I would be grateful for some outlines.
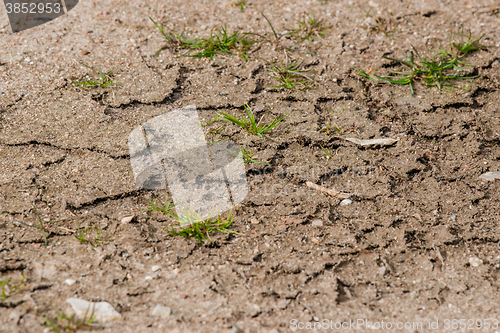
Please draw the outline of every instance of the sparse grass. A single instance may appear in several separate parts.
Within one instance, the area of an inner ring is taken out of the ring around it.
[[[101,326],[101,325],[94,323],[95,317],[92,312],[87,319],[87,313],[85,314],[83,319],[79,320],[75,318],[75,315],[68,316],[62,312],[55,310],[56,314],[55,320],[53,321],[44,316],[39,316],[45,321],[44,325],[48,327],[52,328],[54,333],[71,333],[75,332],[80,329],[90,330]]]
[[[232,55],[236,52],[245,59],[248,60],[248,56],[246,53],[254,43],[258,42],[258,40],[249,38],[248,36],[257,34],[249,33],[243,33],[238,30],[231,34],[227,32],[227,27],[215,27],[211,29],[210,37],[206,38],[198,38],[192,39],[181,33],[180,34],[174,30],[165,31],[164,27],[159,25],[151,18],[150,18],[168,42],[175,44],[179,48],[189,50],[181,56],[196,57],[206,57],[211,59],[211,60],[219,54]],[[164,48],[161,48],[154,56],[158,55]],[[199,52],[192,54],[190,53],[194,50],[200,50]]]
[[[15,284],[11,284],[11,282],[10,278],[5,278],[7,279],[0,280],[0,286],[2,289],[2,291],[0,295],[0,302],[4,301],[18,291],[23,289],[25,288],[24,283],[26,279],[23,273],[22,275],[22,279]]]
[[[115,82],[113,82],[113,77],[112,79],[114,69],[106,73],[104,72],[103,71],[101,67],[99,67],[99,71],[97,71],[93,68],[85,64],[81,63],[84,66],[90,69],[99,77],[98,80],[88,80],[80,82],[71,82],[76,85],[80,85],[82,88],[89,87],[93,87],[97,86],[103,88],[105,88],[109,86],[119,84]]]
[[[273,26],[268,18],[261,12],[261,14],[265,19],[269,25],[270,26],[275,38],[276,42],[277,44],[280,38],[276,32]]]
[[[246,113],[246,117],[242,116],[237,117],[222,111],[218,119],[225,121],[230,122],[237,125],[245,130],[250,133],[263,137],[265,133],[270,131],[278,126],[283,120],[287,115],[280,118],[277,115],[272,122],[267,124],[261,124],[263,117],[257,123],[254,115],[252,109],[248,105],[244,104],[244,106]]]
[[[323,37],[331,27],[324,24],[323,20],[312,15],[308,15],[296,21],[300,25],[296,28],[292,28],[287,34],[301,40],[306,40],[313,41],[316,39],[323,40]]]
[[[359,130],[354,121],[352,125],[343,127],[326,125],[325,127],[320,130],[320,132],[327,132],[328,134],[335,133],[339,135],[341,135],[347,132],[358,132]]]
[[[176,222],[162,229],[168,232],[168,236],[181,236],[187,238],[194,237],[200,244],[203,240],[210,241],[209,234],[214,232],[223,233],[228,233],[244,235],[229,229],[234,220],[234,216],[232,216],[232,209],[229,213],[227,218],[223,218],[219,214],[213,222],[211,217],[203,219],[200,215],[193,211],[184,212],[181,217],[174,212],[173,211],[175,204],[165,196],[165,205],[157,205],[151,199],[149,203],[151,207],[147,211],[158,211],[174,219]],[[160,201],[160,200],[157,196],[155,200]]]
[[[44,240],[45,247],[47,247],[48,243],[47,237],[50,233],[47,229],[51,222],[52,221],[47,222],[45,225],[41,218],[35,205],[33,203],[33,208],[38,220],[39,224],[40,225],[27,224],[23,222],[16,222],[23,225],[25,225],[24,226],[41,230]]]
[[[302,63],[297,60],[291,62],[285,51],[285,63],[282,65],[278,65],[275,63],[271,63],[273,68],[268,70],[272,73],[274,79],[278,80],[281,84],[276,86],[268,87],[271,88],[283,88],[292,90],[298,88],[303,89],[308,88],[313,80],[308,76],[304,74],[307,70],[301,69]]]
[[[234,216],[232,216],[232,209],[227,218],[222,218],[220,214],[213,222],[211,218],[202,219],[198,214],[192,211],[185,213],[181,219],[178,215],[174,217],[178,222],[165,229],[169,234],[169,236],[182,236],[186,238],[194,237],[201,244],[203,240],[210,241],[209,234],[216,232],[221,233],[243,235],[243,234],[237,232],[229,229],[234,220]]]
[[[354,68],[359,76],[369,79],[376,83],[381,80],[392,84],[409,85],[412,94],[414,94],[414,84],[416,80],[421,80],[429,87],[435,87],[440,90],[444,90],[447,86],[449,92],[453,86],[450,80],[455,80],[478,79],[478,76],[460,76],[461,72],[465,70],[458,65],[471,66],[463,61],[464,57],[471,52],[478,50],[485,46],[477,45],[484,36],[474,39],[470,33],[466,35],[462,34],[454,34],[465,38],[465,40],[455,42],[450,38],[450,50],[441,49],[435,57],[431,60],[421,56],[415,48],[409,52],[409,57],[405,56],[403,60],[385,56],[382,58],[396,62],[403,66],[408,68],[408,71],[391,71],[387,76],[371,75],[371,70],[367,72],[361,69]],[[466,90],[470,85],[466,87],[457,90]]]
[[[328,150],[321,146],[320,147],[327,156],[327,158],[332,158],[332,156],[330,152],[328,152]]]
[[[376,19],[375,17],[376,25],[376,26],[371,28],[381,32],[388,38],[392,41],[394,41],[394,40],[389,34],[389,32],[393,31],[395,29],[391,27],[392,23],[389,19],[388,23],[384,21],[384,20],[377,17]]]
[[[381,32],[392,41],[394,42],[394,39],[388,33],[394,31],[393,23],[390,16],[388,15],[388,19],[386,20],[382,18],[378,17],[374,17],[370,15],[370,13],[371,9],[367,11],[362,7],[361,8],[365,13],[365,17],[368,18],[368,17],[372,18],[375,22],[375,24],[371,24],[369,25],[369,29],[373,29],[373,30]],[[392,15],[392,13],[388,13],[391,15]]]
[[[269,163],[255,160],[253,158],[254,152],[249,149],[241,148],[240,148],[242,155],[244,163],[256,163],[260,164],[269,165]]]
[[[174,216],[173,209],[175,208],[175,204],[169,200],[167,196],[165,196],[165,201],[164,205],[162,205],[160,200],[156,195],[155,198],[159,203],[160,201],[160,205],[155,204],[154,200],[149,199],[149,205],[152,207],[146,210],[149,214],[154,211],[156,211],[160,212],[169,216]]]
[[[209,135],[213,136],[211,138],[211,143],[214,143],[214,137],[219,134],[223,131],[227,124],[226,122],[225,124],[217,125],[216,126],[209,129],[205,136],[206,139]],[[211,125],[220,119],[219,118],[218,116],[214,116],[212,120],[209,122],[202,124],[202,127],[206,127]]]
[[[244,8],[248,1],[249,0],[239,0],[235,2],[230,4],[230,5],[234,6],[238,6],[239,7],[241,12],[243,12]]]
[[[77,223],[77,228],[74,237],[83,244],[89,244],[96,247],[104,243],[113,241],[113,239],[109,239],[106,235],[103,235],[104,230],[96,224],[94,224],[92,229],[90,222],[85,229],[79,226],[79,223]]]

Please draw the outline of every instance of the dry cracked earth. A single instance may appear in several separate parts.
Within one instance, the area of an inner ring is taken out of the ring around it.
[[[496,1],[304,1],[248,1],[243,11],[225,1],[159,1],[85,0],[62,18],[20,33],[11,34],[5,11],[0,12],[0,182],[0,280],[10,279],[0,310],[0,332],[52,332],[44,323],[44,317],[57,324],[56,311],[71,313],[68,297],[109,302],[121,317],[94,329],[104,332],[301,332],[298,324],[326,320],[341,323],[362,318],[373,322],[424,323],[404,331],[429,332],[428,322],[439,320],[438,331],[454,331],[446,326],[446,319],[500,320],[498,289],[500,285],[500,182],[479,180],[481,173],[500,170],[500,3]],[[243,103],[249,104],[260,120],[288,114],[283,123],[262,139],[231,124],[220,135],[254,151],[254,158],[271,164],[246,163],[249,196],[236,209],[233,228],[245,236],[218,234],[209,242],[167,236],[163,228],[173,221],[156,212],[147,218],[148,201],[154,196],[165,197],[166,192],[141,189],[135,183],[129,160],[128,135],[135,127],[156,116],[192,104],[206,122],[222,111],[243,115]],[[401,57],[413,47],[423,52],[448,46],[448,35],[464,26],[487,47],[466,56],[465,73],[481,77],[466,90],[447,92],[417,82],[413,96],[408,86],[373,83],[354,74],[353,66],[381,74],[398,67],[381,56]],[[246,60],[236,54],[215,59],[179,57],[185,52],[167,44],[148,16],[191,37],[208,36],[215,25],[258,34],[267,39],[253,45]],[[307,89],[272,89],[271,63],[285,61],[284,49],[289,58],[301,60],[315,82]],[[283,32],[297,26],[296,20],[307,14],[319,15],[330,28],[322,40],[300,42]],[[113,72],[117,85],[82,89],[71,82],[96,78],[83,64]],[[80,243],[74,236],[78,226],[98,226],[111,241],[96,246]],[[387,137],[399,140],[393,146],[363,147],[346,140],[347,136],[362,139]],[[307,181],[349,194],[351,203],[305,186]],[[171,309],[162,317],[151,315],[157,304]],[[261,12],[265,14],[281,38],[277,43]],[[320,131],[328,125],[344,129],[343,134]],[[36,213],[35,206],[46,229],[47,247]]]

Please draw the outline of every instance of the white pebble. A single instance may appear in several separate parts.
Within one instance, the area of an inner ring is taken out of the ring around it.
[[[95,321],[103,323],[123,318],[122,317],[121,314],[117,312],[111,304],[107,302],[90,302],[83,299],[75,298],[70,298],[65,301],[71,305],[77,317],[82,318],[92,312],[95,317]]]
[[[476,257],[470,257],[469,260],[470,265],[473,267],[478,267],[483,264],[483,261],[480,259]]]
[[[350,199],[345,199],[341,201],[340,204],[341,206],[346,205],[352,204],[352,200]]]
[[[76,280],[72,279],[67,279],[63,282],[66,284],[70,286],[74,284],[75,282],[76,284]]]
[[[121,219],[121,223],[129,223],[134,219],[135,215],[131,215],[133,216],[128,216],[124,217]]]
[[[154,309],[152,313],[152,317],[153,316],[165,317],[170,316],[171,312],[171,308],[159,305],[157,305]]]
[[[155,272],[161,269],[161,266],[157,265],[153,265],[155,266],[152,266],[152,271]]]
[[[323,221],[319,219],[316,219],[312,221],[312,225],[317,226],[323,226]]]

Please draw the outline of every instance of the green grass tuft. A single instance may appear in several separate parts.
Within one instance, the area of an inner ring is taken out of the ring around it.
[[[167,236],[182,236],[186,238],[196,238],[200,244],[203,240],[211,242],[209,235],[214,232],[221,233],[243,235],[245,235],[229,229],[234,220],[234,216],[232,216],[232,209],[227,218],[223,218],[219,214],[213,222],[211,218],[203,219],[196,213],[191,211],[184,214],[182,218],[176,217],[177,223],[174,224],[165,229],[170,234]]]
[[[162,229],[168,232],[168,236],[181,236],[187,238],[196,238],[200,244],[203,240],[207,241],[211,241],[208,235],[214,232],[223,233],[228,233],[242,235],[242,234],[229,229],[234,220],[231,209],[227,218],[223,218],[219,214],[213,222],[211,217],[203,219],[200,215],[193,211],[183,212],[182,218],[173,211],[175,204],[166,197],[165,198],[165,205],[157,205],[151,199],[149,203],[151,207],[147,211],[158,211],[172,218],[177,222]],[[157,196],[155,200],[160,201],[160,200]]]
[[[308,76],[303,74],[309,70],[300,69],[303,62],[298,63],[298,60],[291,62],[285,52],[285,57],[286,59],[284,65],[279,65],[275,63],[271,63],[273,68],[268,70],[272,73],[273,78],[279,81],[281,84],[274,86],[268,88],[283,88],[292,90],[298,88],[303,89],[308,88],[313,80]]]
[[[244,148],[240,148],[241,154],[242,152],[242,157],[245,164],[250,163],[256,163],[260,164],[269,165],[269,163],[255,160],[253,158],[254,152],[249,149]]]
[[[114,69],[106,73],[104,72],[103,71],[101,67],[99,67],[99,71],[97,71],[93,68],[87,65],[82,63],[82,65],[92,70],[99,78],[97,80],[91,81],[93,80],[88,80],[80,82],[71,82],[76,85],[80,85],[83,88],[89,87],[93,87],[97,86],[98,87],[105,88],[109,86],[119,84],[115,82],[114,83],[112,78]]]
[[[22,275],[22,279],[15,284],[11,284],[11,282],[10,278],[5,278],[7,279],[0,280],[0,286],[2,290],[0,296],[0,303],[4,301],[18,291],[23,289],[27,286],[24,285],[26,279],[23,273]]]
[[[386,56],[382,58],[398,63],[402,66],[408,69],[405,71],[390,71],[389,74],[384,76],[374,75],[361,69],[353,68],[358,72],[357,75],[377,83],[384,81],[392,84],[409,85],[412,94],[414,94],[414,85],[415,81],[419,80],[423,82],[429,87],[435,87],[440,90],[445,90],[446,87],[449,92],[454,87],[451,81],[456,80],[478,79],[478,76],[461,76],[461,72],[465,70],[459,65],[471,66],[462,60],[466,55],[474,51],[484,48],[485,47],[478,44],[484,35],[479,38],[474,39],[470,33],[468,35],[460,34],[458,35],[466,38],[466,41],[456,42],[452,42],[450,36],[450,50],[441,49],[436,56],[431,59],[421,56],[415,48],[410,52],[408,57],[405,56],[403,60]],[[470,85],[466,87],[457,90],[466,90]]]
[[[179,48],[189,50],[182,56],[195,57],[203,57],[210,58],[211,60],[219,54],[234,55],[235,52],[248,61],[248,56],[246,53],[254,43],[258,42],[258,40],[249,38],[248,36],[257,34],[249,33],[243,33],[238,30],[231,34],[228,32],[226,27],[215,27],[211,30],[210,37],[206,38],[198,38],[192,39],[181,33],[180,34],[174,30],[165,31],[165,29],[150,18],[168,42],[174,43]],[[158,55],[164,48],[161,48],[154,56]],[[194,50],[199,50],[199,52],[192,54]]]
[[[257,135],[263,137],[265,133],[270,131],[278,126],[283,120],[287,115],[280,118],[277,115],[271,123],[261,124],[263,117],[262,117],[257,124],[255,117],[251,108],[247,104],[243,104],[246,112],[246,117],[242,116],[237,117],[225,112],[221,112],[219,119],[225,121],[230,122],[237,125],[245,130],[249,133]]]
[[[301,40],[306,40],[313,41],[316,39],[323,40],[323,37],[331,27],[324,24],[322,19],[319,18],[312,15],[309,15],[297,20],[299,26],[296,28],[292,28],[287,34],[291,36],[295,37]]]
[[[113,239],[109,239],[107,236],[103,235],[103,228],[99,228],[97,224],[95,224],[93,229],[90,224],[85,228],[80,227],[77,222],[77,228],[74,237],[83,244],[89,244],[96,247],[105,243],[113,241]]]

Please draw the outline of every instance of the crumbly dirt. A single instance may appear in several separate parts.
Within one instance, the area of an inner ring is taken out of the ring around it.
[[[72,296],[94,301],[108,301],[123,317],[99,329],[106,332],[292,332],[290,321],[311,322],[326,319],[338,322],[361,319],[377,322],[424,322],[424,327],[407,331],[428,331],[428,320],[439,321],[439,331],[445,331],[445,319],[500,319],[498,288],[500,284],[500,183],[477,180],[483,172],[500,170],[500,51],[500,4],[496,1],[327,1],[249,1],[243,12],[223,1],[142,1],[84,0],[68,14],[45,25],[12,35],[7,26],[0,31],[0,278],[15,281],[26,275],[25,287],[0,304],[0,332],[45,332],[42,316],[55,319],[55,310],[69,310],[65,300]],[[283,123],[266,138],[255,137],[231,125],[221,135],[256,152],[253,159],[271,161],[271,166],[247,163],[249,195],[237,210],[233,228],[245,236],[214,235],[211,243],[198,244],[193,238],[165,237],[164,227],[173,221],[156,213],[147,219],[148,200],[154,195],[165,196],[165,192],[140,189],[135,184],[130,166],[127,139],[132,129],[151,118],[183,106],[195,105],[205,121],[223,111],[242,114],[244,102],[252,106],[259,119],[288,114]],[[450,30],[458,31],[462,24],[489,47],[467,55],[467,73],[482,77],[467,90],[449,93],[417,84],[413,96],[408,86],[376,85],[354,75],[353,67],[376,70],[381,74],[393,66],[382,55],[400,57],[412,48],[427,50],[446,47]],[[153,56],[165,43],[149,16],[190,36],[208,36],[213,26],[220,25],[268,36],[271,41],[252,46],[248,62],[235,54],[212,61],[186,57],[172,46]],[[268,71],[271,61],[284,61],[283,49],[294,45],[296,41],[285,35],[277,45],[261,12],[267,16],[279,34],[295,25],[301,14],[320,14],[331,28],[323,40],[298,43],[287,55],[293,59],[302,59],[316,81],[309,89],[292,91],[266,88],[277,84]],[[115,71],[116,87],[81,89],[71,83],[96,77],[80,63]],[[113,241],[96,247],[81,243],[72,235],[78,224],[100,226]],[[345,140],[346,136],[364,139],[387,137],[399,139],[393,146],[364,148]],[[308,181],[351,194],[352,204],[340,205],[340,199],[304,186]],[[50,220],[47,248],[41,230],[24,226],[37,223],[33,203],[44,221]],[[171,316],[160,318],[151,315],[156,304],[172,308]],[[387,28],[390,38],[368,25],[378,19]],[[343,134],[319,131],[327,125],[347,129]],[[121,223],[122,216],[137,215],[131,223]],[[8,23],[4,10],[0,15],[0,28]],[[64,282],[67,278],[77,280],[71,287]]]

